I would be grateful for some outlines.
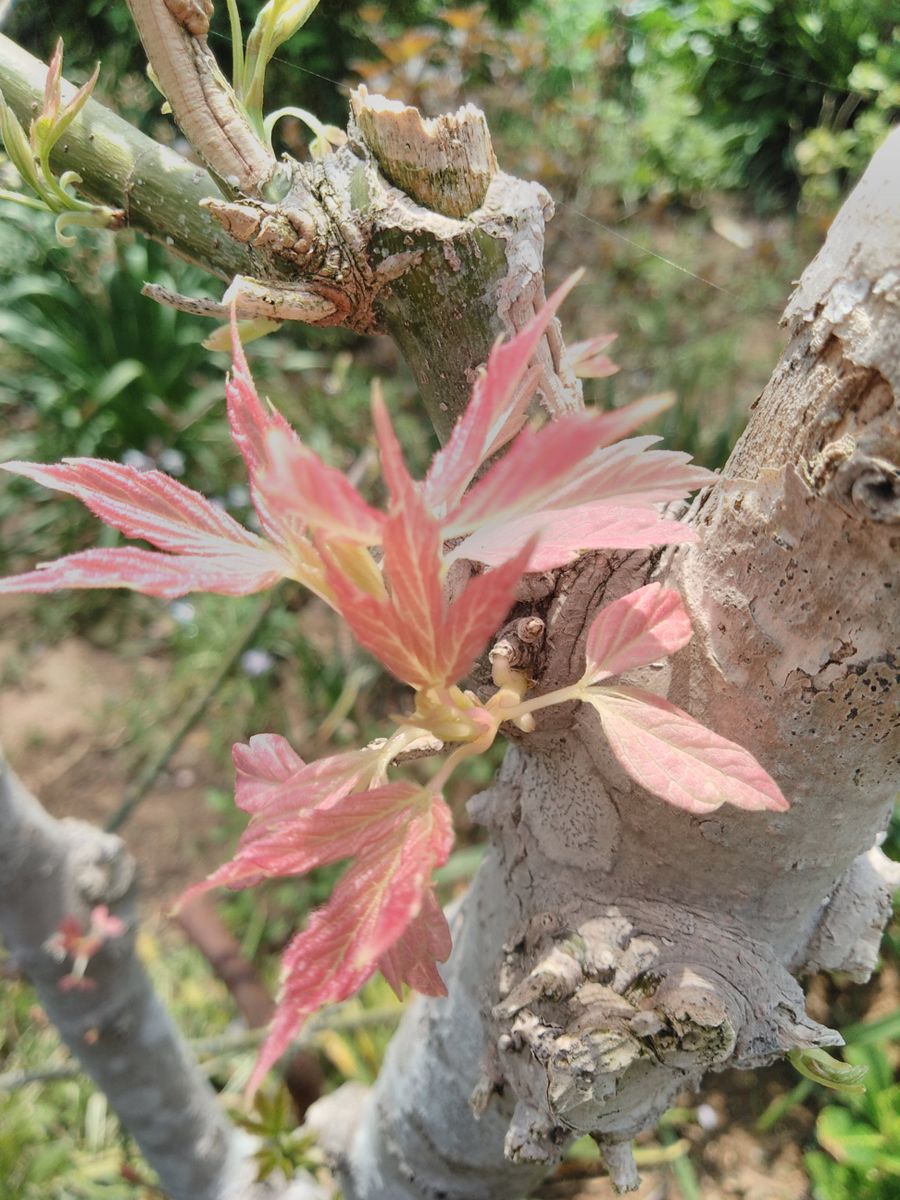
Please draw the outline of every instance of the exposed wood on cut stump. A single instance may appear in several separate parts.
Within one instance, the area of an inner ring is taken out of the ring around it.
[[[497,166],[486,118],[474,105],[467,104],[455,112],[432,119],[426,118],[415,108],[379,95],[370,95],[363,85],[351,96],[351,109],[363,138],[374,154],[385,177],[423,207],[450,217],[465,217],[482,205]]]

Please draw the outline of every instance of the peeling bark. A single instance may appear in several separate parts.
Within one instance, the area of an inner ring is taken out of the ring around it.
[[[240,108],[231,88],[220,71],[206,41],[212,4],[188,0],[127,0],[149,61],[180,128],[211,171],[230,189],[251,196],[261,195],[275,173],[277,164],[273,154],[258,138]]]

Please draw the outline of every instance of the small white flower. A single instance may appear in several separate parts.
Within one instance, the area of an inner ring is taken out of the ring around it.
[[[195,608],[193,604],[185,600],[175,600],[168,606],[168,610],[173,620],[179,625],[183,626],[192,623],[195,617]]]
[[[184,456],[181,452],[173,448],[169,448],[163,450],[159,455],[157,461],[160,468],[172,476],[179,477],[184,474],[186,464]]]
[[[275,666],[275,661],[272,655],[266,650],[253,648],[246,651],[241,657],[241,668],[249,678],[257,678],[269,672]]]
[[[711,1131],[718,1127],[719,1123],[719,1117],[712,1105],[705,1103],[698,1106],[696,1113],[697,1124],[705,1131]]]
[[[250,504],[250,495],[249,490],[246,486],[238,484],[230,487],[227,493],[227,506],[230,508],[241,508]]]
[[[154,468],[156,464],[152,458],[140,450],[134,449],[128,449],[122,454],[121,461],[124,465],[132,467],[140,471],[146,471]]]

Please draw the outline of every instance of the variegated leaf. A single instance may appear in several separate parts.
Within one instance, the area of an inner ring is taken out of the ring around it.
[[[585,683],[592,684],[675,653],[690,641],[692,634],[691,624],[678,592],[654,582],[616,600],[601,609],[593,621],[587,637]]]
[[[578,280],[580,273],[576,273],[557,289],[536,315],[510,341],[498,343],[491,351],[484,374],[476,381],[468,407],[456,425],[445,447],[435,456],[426,479],[426,499],[434,512],[443,513],[458,503],[481,464],[500,449],[521,429],[537,378],[533,377],[531,387],[522,387],[527,369],[546,329],[563,300]]]
[[[630,549],[697,541],[697,533],[693,528],[680,522],[660,517],[654,508],[628,508],[602,502],[568,509],[542,511],[485,526],[460,541],[447,555],[448,563],[460,558],[497,566],[530,542],[534,544],[523,572],[540,572],[563,566],[577,558],[583,552],[594,549]]]
[[[46,593],[65,588],[125,588],[168,599],[176,598],[195,592],[210,592],[228,595],[246,595],[272,587],[283,575],[282,565],[272,552],[248,549],[244,552],[218,558],[202,556],[174,555],[128,547],[79,552],[40,566],[36,570],[0,580],[0,594],[31,593]]]
[[[596,708],[605,734],[617,759],[628,773],[644,788],[671,804],[697,814],[712,812],[726,802],[747,810],[785,811],[789,805],[775,782],[747,750],[713,732],[664,699],[638,689],[619,686],[615,688],[596,687],[585,693],[585,699]]]
[[[141,471],[131,466],[98,459],[73,458],[59,464],[47,465],[13,461],[2,464],[2,469],[29,478],[43,486],[75,496],[102,520],[128,537],[145,539],[162,550],[191,555],[216,556],[245,547],[268,551],[268,545],[262,538],[247,530],[222,509],[170,476],[158,470]]]

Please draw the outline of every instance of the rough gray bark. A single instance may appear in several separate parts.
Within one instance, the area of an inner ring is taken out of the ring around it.
[[[493,831],[493,848],[457,920],[449,999],[414,1004],[368,1102],[319,1112],[342,1156],[345,1193],[356,1200],[501,1200],[528,1192],[576,1132],[595,1132],[620,1187],[635,1182],[628,1140],[709,1069],[764,1064],[795,1046],[833,1044],[840,1038],[807,1018],[797,977],[809,969],[845,969],[862,979],[871,970],[894,872],[873,846],[886,821],[894,783],[898,550],[897,421],[900,167],[895,133],[846,207],[788,311],[793,338],[721,480],[693,509],[704,541],[687,552],[586,557],[558,577],[529,583],[515,616],[538,613],[550,631],[538,686],[549,689],[572,680],[583,634],[596,607],[657,576],[681,587],[697,628],[693,643],[666,668],[644,671],[641,680],[755,753],[793,801],[788,814],[687,816],[636,790],[607,753],[591,716],[570,708],[545,711],[537,731],[512,747],[497,782],[472,808]],[[236,179],[242,195],[204,201],[231,241],[252,250],[254,271],[234,286],[244,312],[393,333],[412,367],[435,426],[445,432],[464,405],[472,375],[498,332],[519,328],[543,295],[543,222],[552,212],[544,192],[496,172],[486,132],[466,110],[434,127],[407,111],[359,94],[348,145],[319,164],[290,164],[281,200],[265,199],[269,163]],[[223,108],[200,49],[179,33],[147,43],[160,79],[182,59],[203,70],[206,114],[187,114],[177,86],[170,97],[216,175],[227,175],[235,140],[208,136]],[[552,414],[581,402],[555,327],[541,346],[544,404]],[[202,38],[205,4],[135,0],[164,29],[163,9],[178,15],[191,38]],[[408,142],[433,182],[410,196]],[[161,220],[178,220],[179,194],[161,195]],[[460,178],[460,161],[475,163],[477,179]]]
[[[200,1072],[154,990],[133,948],[136,925],[135,866],[120,839],[78,820],[51,818],[0,758],[0,935],[15,962],[32,983],[44,1008],[72,1053],[106,1096],[173,1200],[248,1200],[255,1171],[247,1140],[230,1127],[217,1105],[213,1091]],[[109,941],[90,963],[89,974],[97,986],[88,991],[62,991],[58,981],[71,967],[44,948],[64,917],[76,916],[86,928],[92,907],[107,903],[128,926],[127,934]]]

